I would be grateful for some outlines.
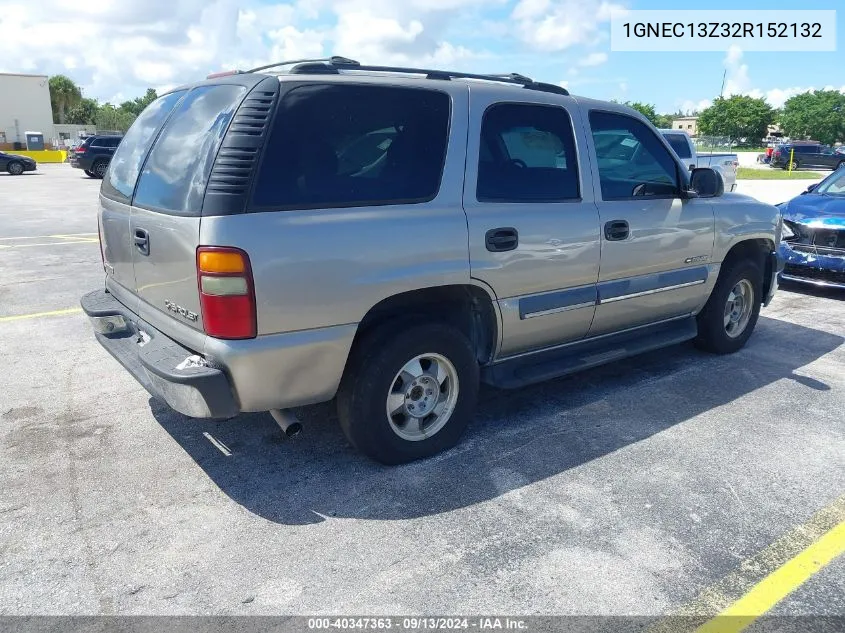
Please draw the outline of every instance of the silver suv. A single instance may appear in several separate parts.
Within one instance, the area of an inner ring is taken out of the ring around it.
[[[570,96],[566,90],[518,75],[492,76],[419,69],[364,66],[343,57],[295,63],[283,74],[268,67],[212,77],[162,96],[139,116],[113,157],[100,191],[99,225],[106,285],[81,299],[101,344],[152,394],[189,417],[221,417],[266,410],[292,432],[290,408],[335,399],[342,428],[353,445],[379,462],[400,463],[428,456],[456,444],[474,412],[480,380],[498,387],[517,387],[691,339],[708,351],[730,354],[744,345],[776,288],[780,218],[777,208],[738,194],[724,194],[712,169],[685,170],[661,135],[639,114],[621,105]]]

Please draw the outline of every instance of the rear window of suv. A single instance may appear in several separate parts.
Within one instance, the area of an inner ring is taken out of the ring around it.
[[[186,91],[182,90],[170,93],[161,97],[148,106],[135,121],[127,132],[111,160],[108,174],[102,185],[103,195],[127,204],[132,196],[141,167],[157,131]],[[89,147],[96,137],[89,137],[84,144]]]
[[[281,101],[263,158],[253,196],[253,210],[262,211],[274,209],[319,208],[419,203],[433,199],[439,190],[449,133],[450,99],[446,93],[426,89],[364,85],[308,85],[292,89]]]
[[[664,136],[680,159],[686,159],[691,158],[691,153],[689,144],[686,137],[684,135],[674,134],[667,134]]]
[[[237,84],[202,86],[191,90],[179,104],[161,132],[142,169],[133,201],[133,205],[170,214],[200,216],[205,187],[216,155],[230,122],[246,88]]]

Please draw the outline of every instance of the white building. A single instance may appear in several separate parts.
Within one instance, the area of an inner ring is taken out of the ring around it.
[[[687,132],[692,137],[696,137],[698,134],[698,116],[685,116],[673,119],[672,125],[672,129],[683,130]]]
[[[21,143],[21,148],[26,149],[26,132],[42,132],[46,143],[50,143],[54,136],[54,130],[47,75],[4,74],[0,72],[0,149],[12,149],[14,143]]]

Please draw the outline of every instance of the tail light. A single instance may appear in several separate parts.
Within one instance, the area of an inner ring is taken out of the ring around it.
[[[200,300],[204,329],[209,336],[226,339],[237,339],[254,338],[257,334],[255,297],[252,274],[248,256],[240,249],[228,247],[198,247],[197,252],[197,269]]]
[[[84,154],[86,151],[86,147],[84,146],[79,146],[73,151],[77,154]]]

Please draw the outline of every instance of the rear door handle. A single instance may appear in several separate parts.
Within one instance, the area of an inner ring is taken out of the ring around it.
[[[485,244],[488,251],[493,252],[503,252],[517,249],[518,243],[518,230],[512,227],[498,227],[500,228],[491,229],[486,232],[485,239]]]
[[[607,241],[621,241],[628,238],[630,231],[628,222],[623,220],[615,220],[607,222],[604,226],[604,234]]]
[[[150,251],[149,239],[149,235],[146,230],[138,228],[139,229],[135,229],[133,239],[136,246],[141,253],[148,256]]]

